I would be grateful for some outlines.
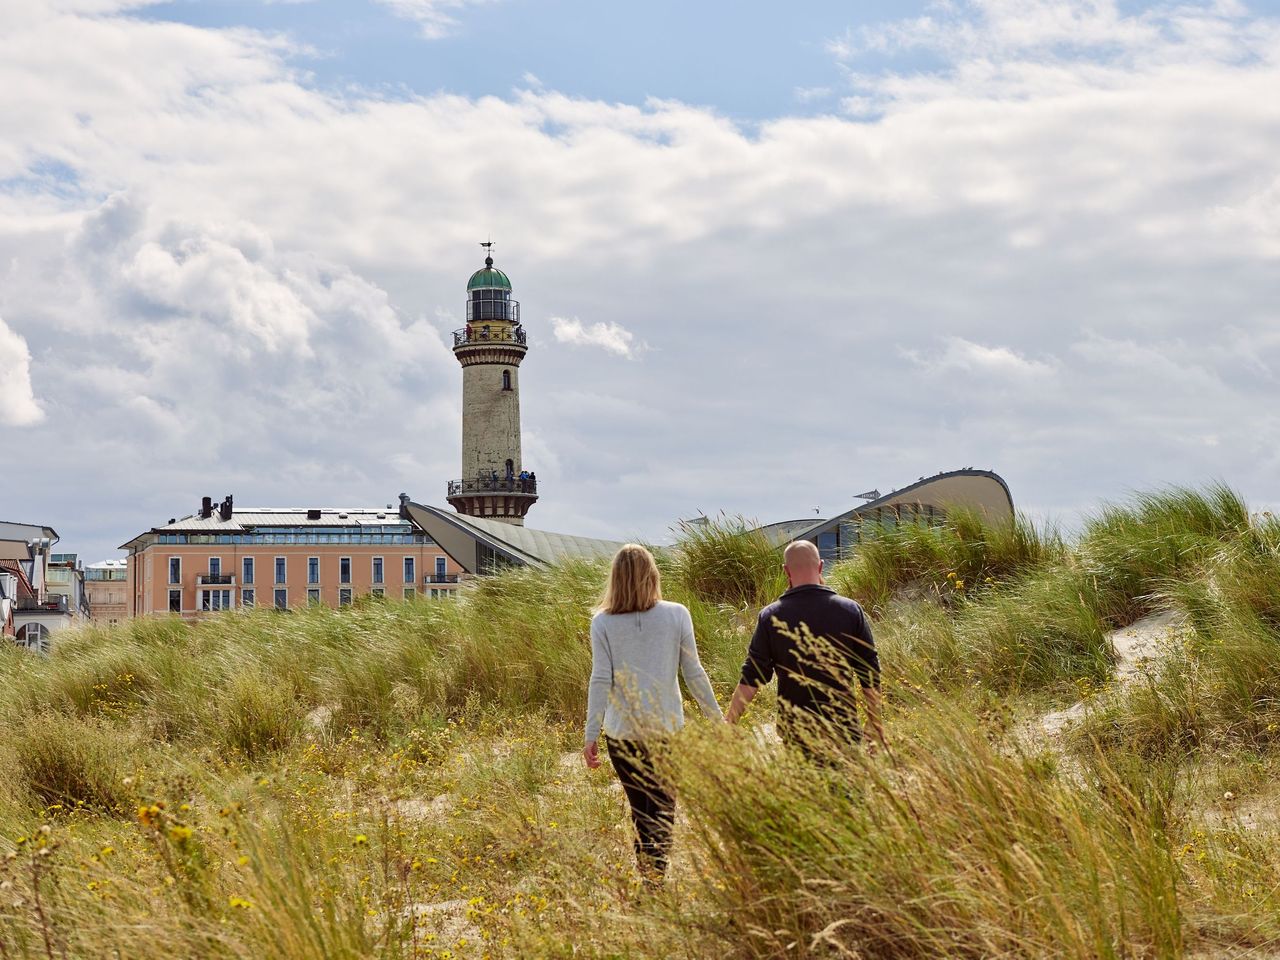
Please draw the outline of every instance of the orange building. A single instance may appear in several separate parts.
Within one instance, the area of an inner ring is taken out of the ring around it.
[[[333,607],[344,606],[365,595],[401,598],[453,596],[463,571],[419,525],[396,508],[326,508],[236,509],[231,496],[216,506],[206,497],[199,512],[145,532],[122,546],[128,553],[129,616],[171,612],[188,617],[227,610],[266,606],[284,610],[319,603]]]

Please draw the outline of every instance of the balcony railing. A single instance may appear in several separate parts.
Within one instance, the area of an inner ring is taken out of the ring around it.
[[[512,300],[468,300],[466,314],[468,323],[484,323],[490,321],[503,321],[518,325],[520,321],[520,306],[518,301]]]
[[[448,497],[452,497],[473,494],[491,494],[496,493],[532,496],[537,496],[537,480],[517,477],[482,478],[453,480],[448,483]]]
[[[30,597],[16,599],[16,610],[62,613],[70,613],[68,597],[61,595],[54,595],[42,600]]]
[[[455,584],[460,582],[460,574],[447,574],[429,573],[424,575],[423,582],[429,584]]]
[[[520,345],[526,345],[526,334],[523,328],[518,326],[511,328],[492,328],[485,324],[472,324],[467,327],[453,332],[454,346],[513,343]]]
[[[231,574],[218,574],[204,573],[197,575],[197,586],[209,586],[213,585],[222,586],[235,586],[235,576]]]

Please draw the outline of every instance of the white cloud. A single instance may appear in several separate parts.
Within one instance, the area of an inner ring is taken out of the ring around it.
[[[396,16],[417,22],[424,37],[428,39],[440,39],[452,33],[458,27],[458,20],[454,13],[465,8],[495,0],[374,0],[378,3],[389,8]]]
[[[33,394],[30,372],[30,355],[26,340],[11,328],[0,317],[0,423],[12,426],[28,426],[44,420],[44,414]]]
[[[925,356],[914,350],[904,350],[904,356],[931,374],[952,371],[997,378],[1035,379],[1052,375],[1055,369],[1051,363],[1028,358],[1005,346],[986,346],[958,337],[947,337],[944,341],[944,349],[935,355]]]
[[[1198,4],[1121,17],[1108,4],[1034,4],[1022,26],[1006,4],[956,6],[935,33],[908,23],[884,28],[888,53],[925,37],[939,67],[864,71],[851,53],[848,95],[861,117],[783,117],[748,128],[682,102],[609,103],[533,88],[505,98],[396,97],[312,87],[285,38],[112,16],[105,0],[89,15],[29,7],[0,37],[0,185],[0,229],[0,313],[21,330],[29,377],[59,429],[23,432],[23,447],[49,469],[18,492],[86,552],[96,552],[214,492],[246,501],[385,502],[401,490],[433,503],[458,465],[459,372],[440,336],[462,325],[463,286],[491,226],[533,341],[520,376],[529,453],[544,485],[533,526],[659,537],[673,517],[722,507],[772,520],[949,466],[988,465],[1006,474],[1020,503],[1060,512],[1149,483],[1224,477],[1263,498],[1280,470],[1280,415],[1271,412],[1280,370],[1277,167],[1280,150],[1280,35],[1274,21]],[[829,417],[792,418],[796,384],[809,386],[822,410],[857,417],[846,443],[832,444]],[[661,343],[661,363],[593,363],[583,351],[541,347],[553,338],[626,356]],[[89,473],[104,509],[67,515]],[[603,403],[643,397],[637,413]],[[777,454],[767,465],[754,453],[765,440]],[[618,444],[618,417],[635,426]]]
[[[644,349],[643,344],[636,344],[634,335],[616,322],[596,322],[586,326],[577,318],[552,317],[551,321],[554,335],[557,341],[577,346],[595,347],[620,356],[631,358]]]

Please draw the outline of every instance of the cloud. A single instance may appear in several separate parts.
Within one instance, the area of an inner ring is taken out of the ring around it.
[[[29,426],[44,420],[44,414],[33,394],[30,373],[30,355],[26,341],[0,318],[0,423],[12,426]]]
[[[596,347],[617,355],[629,358],[633,358],[645,349],[644,344],[636,344],[634,335],[616,322],[597,322],[586,326],[578,318],[551,317],[553,333],[558,342],[579,346]]]
[[[533,526],[654,538],[698,507],[772,518],[840,507],[858,490],[896,485],[937,469],[972,464],[1000,469],[1021,505],[1064,513],[1143,485],[1223,477],[1262,500],[1280,469],[1280,415],[1271,411],[1280,372],[1280,204],[1277,199],[1280,63],[1277,22],[1202,3],[1122,14],[1106,4],[1034,4],[1020,26],[1008,5],[968,4],[933,13],[937,26],[885,23],[881,37],[851,35],[845,94],[860,116],[784,116],[749,126],[674,100],[616,103],[537,88],[502,97],[406,96],[315,86],[305,72],[307,53],[279,34],[197,28],[114,14],[103,4],[24,10],[0,39],[0,314],[21,331],[27,376],[60,429],[22,432],[23,451],[46,468],[18,494],[85,553],[100,553],[211,492],[249,501],[385,503],[401,490],[434,503],[458,468],[459,371],[442,338],[463,324],[464,285],[491,225],[532,340],[520,377],[529,459],[544,485]],[[602,363],[559,342],[629,356],[661,343],[649,363]],[[822,416],[794,417],[797,387],[810,391]],[[72,509],[90,473],[100,508]],[[927,47],[930,56],[899,70],[896,55]],[[887,68],[859,55],[880,42]]]
[[[1052,375],[1055,367],[1050,363],[1028,358],[1007,347],[1001,346],[986,346],[958,337],[946,337],[942,352],[929,356],[923,356],[915,350],[904,350],[904,355],[927,372],[936,374],[953,371],[1003,379],[1033,379]]]
[[[458,21],[454,13],[465,8],[495,0],[374,0],[378,3],[390,9],[396,16],[418,22],[423,38],[432,39],[440,39],[452,33],[458,26]]]

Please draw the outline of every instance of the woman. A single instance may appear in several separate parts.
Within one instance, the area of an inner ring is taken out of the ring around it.
[[[591,770],[600,766],[598,742],[603,727],[608,752],[628,800],[636,833],[635,849],[642,876],[653,885],[660,883],[669,861],[676,798],[655,773],[655,756],[668,736],[683,727],[683,711],[678,676],[682,674],[689,689],[707,717],[718,720],[724,718],[698,656],[690,613],[683,605],[661,600],[660,574],[651,552],[641,546],[627,543],[614,557],[605,594],[591,625],[592,671],[589,685],[584,757]]]

